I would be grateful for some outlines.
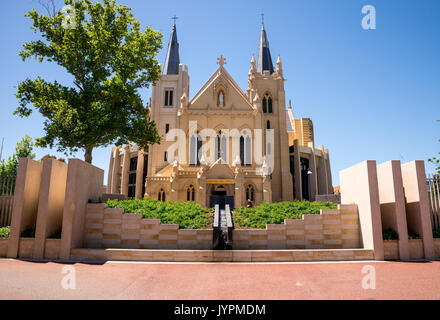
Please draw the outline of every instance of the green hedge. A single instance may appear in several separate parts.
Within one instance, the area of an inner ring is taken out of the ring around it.
[[[440,229],[437,229],[432,231],[433,233],[433,238],[440,238]]]
[[[390,227],[389,229],[383,230],[383,240],[398,240],[399,238],[398,233],[392,229]]]
[[[8,238],[10,234],[10,227],[1,227],[0,230],[0,238]]]
[[[235,208],[233,219],[235,226],[243,228],[250,228],[265,229],[267,224],[283,224],[285,219],[300,219],[303,214],[319,214],[321,209],[337,209],[337,205],[333,203],[329,202],[294,201],[294,202],[263,203],[252,208],[240,207]]]
[[[172,201],[162,202],[157,200],[147,199],[140,200],[136,199],[132,200],[123,200],[125,201],[111,200],[107,200],[107,207],[114,208],[123,208],[126,214],[135,213],[142,214],[142,218],[156,219],[160,219],[162,224],[178,224],[181,229],[203,229],[208,227],[212,222],[212,214],[209,209],[204,208],[198,204],[193,202],[178,202]]]

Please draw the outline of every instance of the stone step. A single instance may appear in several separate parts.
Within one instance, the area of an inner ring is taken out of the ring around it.
[[[318,261],[344,261],[367,260],[374,260],[374,255],[373,250],[365,249],[313,249],[291,250],[174,250],[142,249],[83,249],[71,249],[71,260],[80,261],[151,261],[174,262],[295,262]]]

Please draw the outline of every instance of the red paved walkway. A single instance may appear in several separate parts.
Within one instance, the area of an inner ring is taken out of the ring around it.
[[[394,262],[291,264],[162,264],[108,263],[101,265],[73,264],[76,274],[76,290],[66,290],[62,288],[61,281],[64,276],[61,269],[67,264],[30,262],[11,260],[0,260],[0,299],[440,299],[440,262],[414,262],[410,263]],[[376,271],[376,290],[366,290],[362,289],[362,269],[366,264],[374,266]]]

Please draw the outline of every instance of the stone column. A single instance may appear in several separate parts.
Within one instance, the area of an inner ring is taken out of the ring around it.
[[[334,192],[332,182],[331,168],[330,163],[329,150],[327,149],[325,149],[324,152],[326,156],[327,177],[328,185],[328,194],[333,194]]]
[[[142,191],[143,187],[143,181],[144,161],[144,152],[143,150],[139,150],[138,155],[137,165],[136,180],[136,195],[135,195],[137,199],[142,199],[143,197]]]
[[[111,186],[110,193],[115,194],[116,194],[120,193],[118,189],[118,181],[119,177],[118,177],[120,166],[120,161],[119,157],[120,147],[115,147],[112,153],[113,157],[112,161],[113,163],[112,167],[111,180]]]
[[[318,193],[317,169],[314,146],[312,142],[309,142],[308,145],[311,150],[310,169],[312,173],[310,176],[310,183],[309,187],[310,193],[310,200],[315,202],[316,196]]]
[[[324,148],[321,144],[321,146],[318,146],[318,151],[319,149],[321,155],[319,159],[319,166],[318,187],[318,193],[316,194],[328,194],[329,187],[328,186],[328,182],[327,165],[325,155]],[[333,192],[329,193],[333,195]]]
[[[294,172],[295,188],[296,200],[303,200],[302,197],[302,188],[301,173],[300,158],[299,143],[297,139],[295,139],[294,142]]]
[[[114,159],[114,152],[115,148],[112,148],[110,155],[109,167],[107,181],[106,193],[111,193],[112,187],[112,178],[114,162],[113,157]]]
[[[128,195],[128,187],[129,175],[128,170],[129,172],[130,156],[130,151],[129,153],[130,146],[127,144],[125,148],[124,147],[123,163],[121,181],[121,194]]]
[[[237,172],[235,176],[234,195],[234,206],[237,207],[244,205],[244,202],[247,202],[247,198],[246,200],[245,198],[243,202],[243,194],[244,192],[243,187],[244,189],[243,183],[244,185],[243,176],[241,170],[237,168]]]
[[[272,201],[272,197],[271,182],[269,177],[267,176],[266,175],[263,179],[263,200],[266,202],[271,203]]]

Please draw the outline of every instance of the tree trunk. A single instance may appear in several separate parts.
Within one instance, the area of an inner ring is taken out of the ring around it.
[[[87,146],[85,149],[85,155],[84,153],[85,161],[86,162],[87,162],[91,164],[92,162],[92,156],[93,146]]]

